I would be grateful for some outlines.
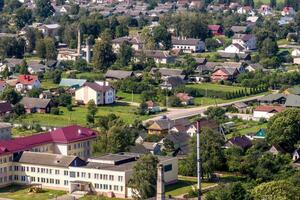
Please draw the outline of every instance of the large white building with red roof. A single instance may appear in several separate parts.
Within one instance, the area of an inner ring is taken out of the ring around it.
[[[41,84],[37,76],[33,75],[19,75],[17,79],[17,82],[15,87],[17,91],[19,91],[30,90],[34,88],[40,88],[41,86]]]
[[[128,198],[132,198],[132,190],[128,184],[133,172],[133,166],[141,155],[129,153],[109,154],[96,157],[91,157],[92,151],[92,141],[97,138],[97,133],[93,130],[76,125],[72,125],[47,132],[30,136],[0,141],[0,188],[14,184],[30,185],[31,184],[39,184],[44,188],[63,190],[76,194],[97,193],[111,197]],[[165,184],[177,182],[178,164],[177,158],[171,157],[158,157],[159,161],[164,167]]]

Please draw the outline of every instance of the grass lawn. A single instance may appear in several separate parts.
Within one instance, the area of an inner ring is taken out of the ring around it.
[[[76,76],[77,79],[94,79],[96,81],[104,80],[104,76],[103,73],[97,72],[84,72],[80,73],[77,73]]]
[[[117,97],[121,98],[119,100],[127,102],[132,102],[132,94],[130,93],[126,93],[119,91],[117,93]],[[141,95],[139,94],[133,94],[133,102],[141,103],[142,102],[141,97]]]
[[[45,89],[50,89],[59,87],[59,85],[52,82],[52,80],[47,80],[45,79],[41,81],[42,88]]]
[[[186,86],[187,88],[204,89],[212,90],[217,91],[228,92],[232,92],[244,89],[243,87],[235,86],[231,86],[218,84],[210,83],[201,83],[199,84],[187,84]]]
[[[40,193],[28,193],[28,187],[21,186],[15,185],[13,185],[8,187],[2,188],[0,190],[0,197],[3,198],[7,198],[17,200],[46,200],[50,199],[66,194],[66,192],[64,191],[53,190],[43,189],[44,190]]]
[[[178,181],[177,183],[166,186],[166,195],[177,196],[183,195],[188,193],[193,187],[197,187],[197,178],[195,177],[188,177],[180,176],[178,177]],[[203,182],[201,186],[204,188],[216,184],[214,183]]]
[[[249,133],[253,133],[259,131],[259,129],[263,128],[266,129],[267,127],[267,123],[262,123],[255,121],[248,121],[238,120],[234,120],[235,124],[235,128],[234,126],[232,133],[226,135],[226,139],[227,137],[228,139],[235,136],[249,134]]]
[[[12,136],[15,137],[19,137],[24,136],[31,135],[35,133],[37,133],[37,131],[33,130],[27,130],[20,128],[14,128],[16,127],[12,128]]]
[[[38,123],[42,125],[55,126],[63,126],[72,124],[76,124],[85,125],[86,121],[87,109],[83,105],[79,107],[73,107],[73,111],[69,111],[64,107],[59,107],[62,114],[58,115],[36,113],[27,115],[23,118],[21,120],[30,124],[34,123]],[[105,106],[99,106],[98,111],[96,116],[105,116],[112,113],[118,116],[123,120],[128,123],[132,123],[136,119],[144,120],[150,117],[148,116],[141,116],[134,114],[137,108],[129,105],[120,103],[116,103],[115,105]]]

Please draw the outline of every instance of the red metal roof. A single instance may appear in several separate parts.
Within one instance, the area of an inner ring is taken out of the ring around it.
[[[282,112],[285,108],[281,106],[274,106],[263,105],[256,107],[255,111],[268,112]]]
[[[89,139],[97,137],[96,136],[96,132],[90,129],[75,125],[65,127],[56,129],[56,130],[44,133],[37,134],[29,136],[16,138],[11,140],[5,141],[0,141],[0,155],[3,154],[8,153],[12,153],[20,151],[28,150],[34,147],[49,143],[61,143],[66,144],[70,143]]]
[[[38,81],[38,77],[33,75],[19,75],[18,78],[18,83],[24,84],[25,85],[29,85],[33,84],[37,79]]]
[[[217,31],[222,27],[219,25],[208,25],[208,29],[212,31]]]

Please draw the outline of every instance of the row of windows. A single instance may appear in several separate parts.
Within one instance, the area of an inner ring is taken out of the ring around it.
[[[65,177],[66,176],[70,176],[72,178],[77,178],[75,177],[80,178],[80,177],[82,178],[86,178],[90,179],[91,177],[91,173],[82,172],[80,173],[81,172],[76,172],[72,171],[68,172],[66,169],[64,172]],[[94,179],[107,180],[113,181],[115,180],[114,175],[100,174],[95,173],[94,175]],[[118,176],[118,181],[121,182],[123,181],[123,176]]]
[[[112,189],[115,191],[121,191],[122,193],[123,189],[123,186],[114,185],[114,186],[106,184],[101,184],[95,183],[94,186],[96,189],[108,190],[112,191]]]
[[[32,167],[18,166],[14,166],[14,171],[25,171],[29,172],[29,171],[33,172],[42,173],[48,174],[52,174],[53,170],[52,169],[44,168],[40,168],[36,167],[38,168]],[[59,170],[55,170],[55,174],[60,174],[60,171]]]
[[[73,144],[73,149],[77,149],[81,148],[90,147],[90,141],[83,141],[85,142],[81,142]],[[68,150],[71,150],[72,149],[72,145],[68,145]]]
[[[12,156],[7,157],[9,158],[6,157],[0,158],[0,164],[10,162],[12,162]]]

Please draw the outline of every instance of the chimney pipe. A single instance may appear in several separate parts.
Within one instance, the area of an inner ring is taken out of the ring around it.
[[[159,164],[157,170],[157,191],[156,200],[165,200],[165,189],[164,185],[165,187],[164,176],[164,166],[161,164]]]
[[[91,55],[89,42],[87,37],[86,42],[86,62],[89,63],[90,63]]]
[[[77,50],[77,54],[80,54],[81,52],[81,33],[79,27],[78,29],[78,39]]]

